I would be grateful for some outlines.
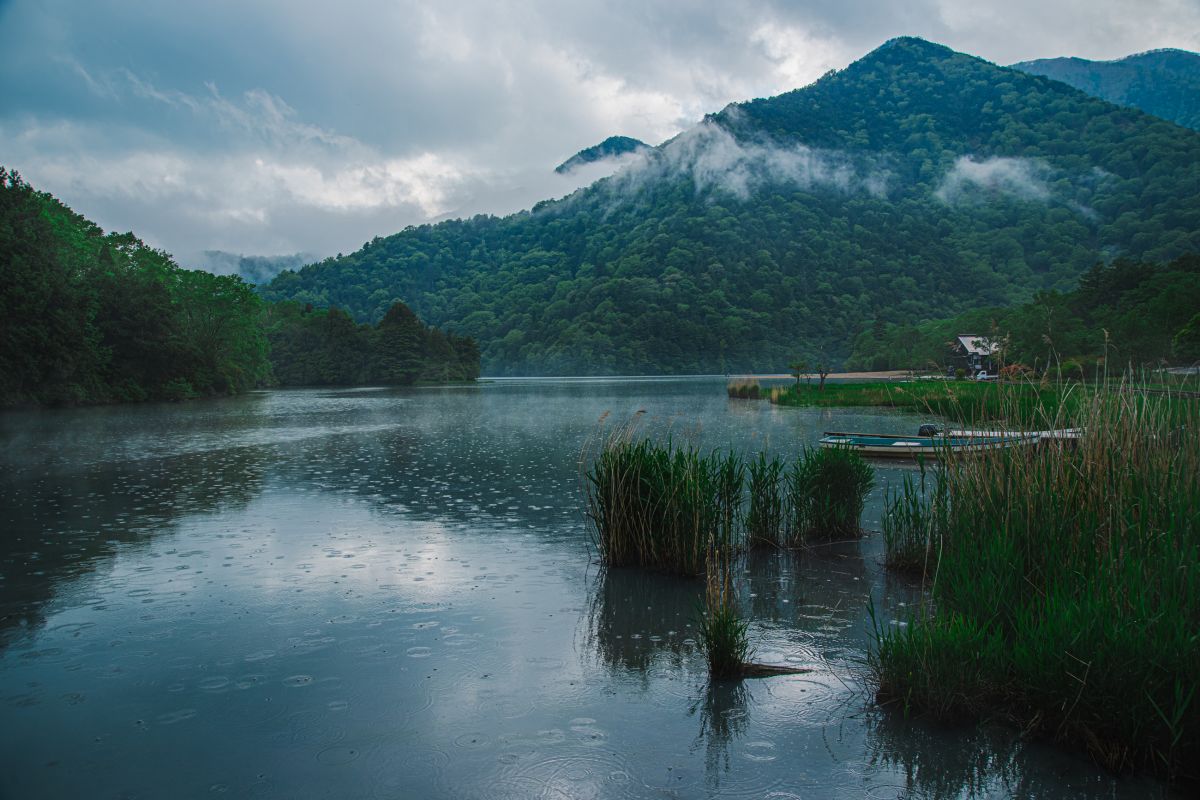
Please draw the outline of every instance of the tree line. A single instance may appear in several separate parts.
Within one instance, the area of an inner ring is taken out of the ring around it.
[[[314,357],[304,346],[324,354],[332,345],[311,333],[317,319],[338,316],[338,311],[308,313],[264,302],[242,278],[180,268],[168,253],[148,246],[131,233],[107,233],[47,193],[37,191],[14,172],[0,169],[0,407],[128,402],[236,394],[258,386],[371,382],[385,383],[469,379],[478,374],[478,352],[472,341],[426,327],[401,303],[392,304],[388,320],[369,333],[352,324],[355,353],[336,373],[302,366]],[[363,357],[370,361],[370,369],[344,369]]]
[[[950,318],[926,320],[915,324],[877,321],[857,337],[846,366],[856,369],[937,369],[946,363],[955,337],[963,333],[982,336],[1003,345],[1003,361],[1039,372],[1061,369],[1077,377],[1093,375],[1106,365],[1118,373],[1131,366],[1190,365],[1200,362],[1200,255],[1188,254],[1163,264],[1125,259],[1096,265],[1081,277],[1078,287],[1070,292],[1044,291],[1025,304],[970,311]]]

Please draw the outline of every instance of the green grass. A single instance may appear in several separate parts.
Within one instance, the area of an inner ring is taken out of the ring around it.
[[[782,545],[785,516],[785,496],[783,491],[785,462],[777,456],[769,458],[761,452],[749,464],[749,492],[748,507],[745,517],[746,535],[751,545]]]
[[[741,473],[735,456],[706,455],[691,447],[655,443],[649,440],[633,441],[620,437],[608,441],[585,473],[588,513],[594,525],[602,558],[608,566],[636,566],[695,576],[703,571],[708,547],[736,548],[738,531],[734,521],[733,492],[728,483]],[[736,494],[740,505],[741,491],[739,478]]]
[[[939,545],[948,511],[948,487],[945,471],[936,466],[930,474],[922,462],[919,476],[906,475],[898,491],[888,488],[882,525],[887,567],[897,571],[926,576],[937,563]]]
[[[931,604],[901,628],[879,628],[872,658],[881,698],[936,717],[1006,717],[1032,732],[1083,747],[1110,769],[1141,768],[1183,781],[1200,781],[1200,699],[1195,695],[1200,668],[1200,403],[1147,393],[1127,384],[1081,397],[1076,407],[1033,422],[1043,428],[1068,424],[1088,431],[1075,450],[1016,448],[946,464],[946,504],[936,523],[940,556],[932,570]],[[897,541],[910,541],[931,512],[926,508],[895,529],[908,528]]]
[[[791,464],[761,452],[748,465],[737,453],[703,453],[692,447],[633,438],[626,429],[608,438],[595,458],[584,464],[584,484],[588,517],[603,561],[608,566],[634,566],[687,575],[703,573],[709,547],[724,553],[738,552],[748,543],[793,546],[857,536],[865,498],[874,484],[874,469],[856,453],[847,449],[808,449]]]
[[[805,449],[789,470],[786,478],[789,510],[788,535],[791,545],[857,537],[861,532],[859,525],[865,499],[874,485],[874,470],[859,454],[847,448],[831,448]]]
[[[824,391],[810,385],[789,386],[771,390],[771,403],[784,406],[847,407],[893,407],[941,415],[961,423],[1004,422],[1020,425],[1058,416],[1060,411],[1076,408],[1084,389],[1022,383],[1018,384],[989,382],[934,380],[918,380],[905,382],[885,382],[826,384]]]

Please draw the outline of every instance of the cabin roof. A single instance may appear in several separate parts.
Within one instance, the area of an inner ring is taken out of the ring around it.
[[[974,334],[961,334],[956,337],[958,341],[966,353],[973,355],[989,356],[996,352],[1000,349],[999,344],[987,338]]]

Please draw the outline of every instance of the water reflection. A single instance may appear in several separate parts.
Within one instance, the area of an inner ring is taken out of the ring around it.
[[[703,599],[703,584],[700,580],[661,575],[642,570],[617,568],[599,570],[592,594],[588,636],[603,664],[614,670],[644,672],[659,661],[676,668],[681,667],[685,658],[695,650],[694,630]]]
[[[0,539],[0,650],[44,624],[45,608],[58,590],[105,567],[120,552],[135,550],[162,534],[174,531],[179,519],[189,515],[231,513],[241,509],[261,492],[266,468],[266,455],[256,448],[243,447],[217,452],[196,452],[112,463],[92,462],[77,472],[46,471],[36,478],[18,483],[11,472],[0,486],[0,526],[8,533]]]
[[[908,717],[894,709],[872,709],[866,713],[868,761],[872,766],[895,770],[904,777],[904,790],[899,796],[932,800],[968,797],[1051,797],[1069,799],[1101,796],[1160,798],[1177,797],[1159,784],[1130,776],[1103,789],[1104,782],[1086,776],[1090,763],[1082,753],[1066,751],[1046,743],[1024,740],[1019,731],[1002,726],[942,725]],[[1041,769],[1030,769],[1031,763],[1039,763]]]
[[[752,697],[747,683],[739,680],[729,681],[710,681],[699,698],[692,706],[689,713],[699,717],[699,731],[693,743],[693,749],[703,746],[705,754],[705,771],[708,788],[713,791],[719,791],[721,787],[721,773],[730,771],[730,744],[746,732],[749,720]]]

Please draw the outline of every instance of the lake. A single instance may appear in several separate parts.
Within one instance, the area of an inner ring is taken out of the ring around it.
[[[582,510],[579,461],[604,430],[638,415],[644,431],[710,447],[794,453],[829,429],[914,432],[922,417],[880,409],[797,409],[726,399],[723,378],[490,381],[458,388],[271,391],[216,402],[5,413],[0,425],[0,798],[188,798],[213,796],[291,798],[774,798],[1028,796],[1078,798],[1169,797],[1158,782],[1112,778],[1079,754],[1023,742],[1005,729],[942,728],[875,708],[862,662],[873,638],[869,603],[880,625],[901,625],[921,597],[918,586],[885,572],[879,534],[801,553],[757,554],[740,563],[741,596],[759,661],[809,668],[811,673],[711,686],[694,636],[703,582],[600,568]],[[881,464],[863,525],[878,531],[885,489],[914,468]]]

